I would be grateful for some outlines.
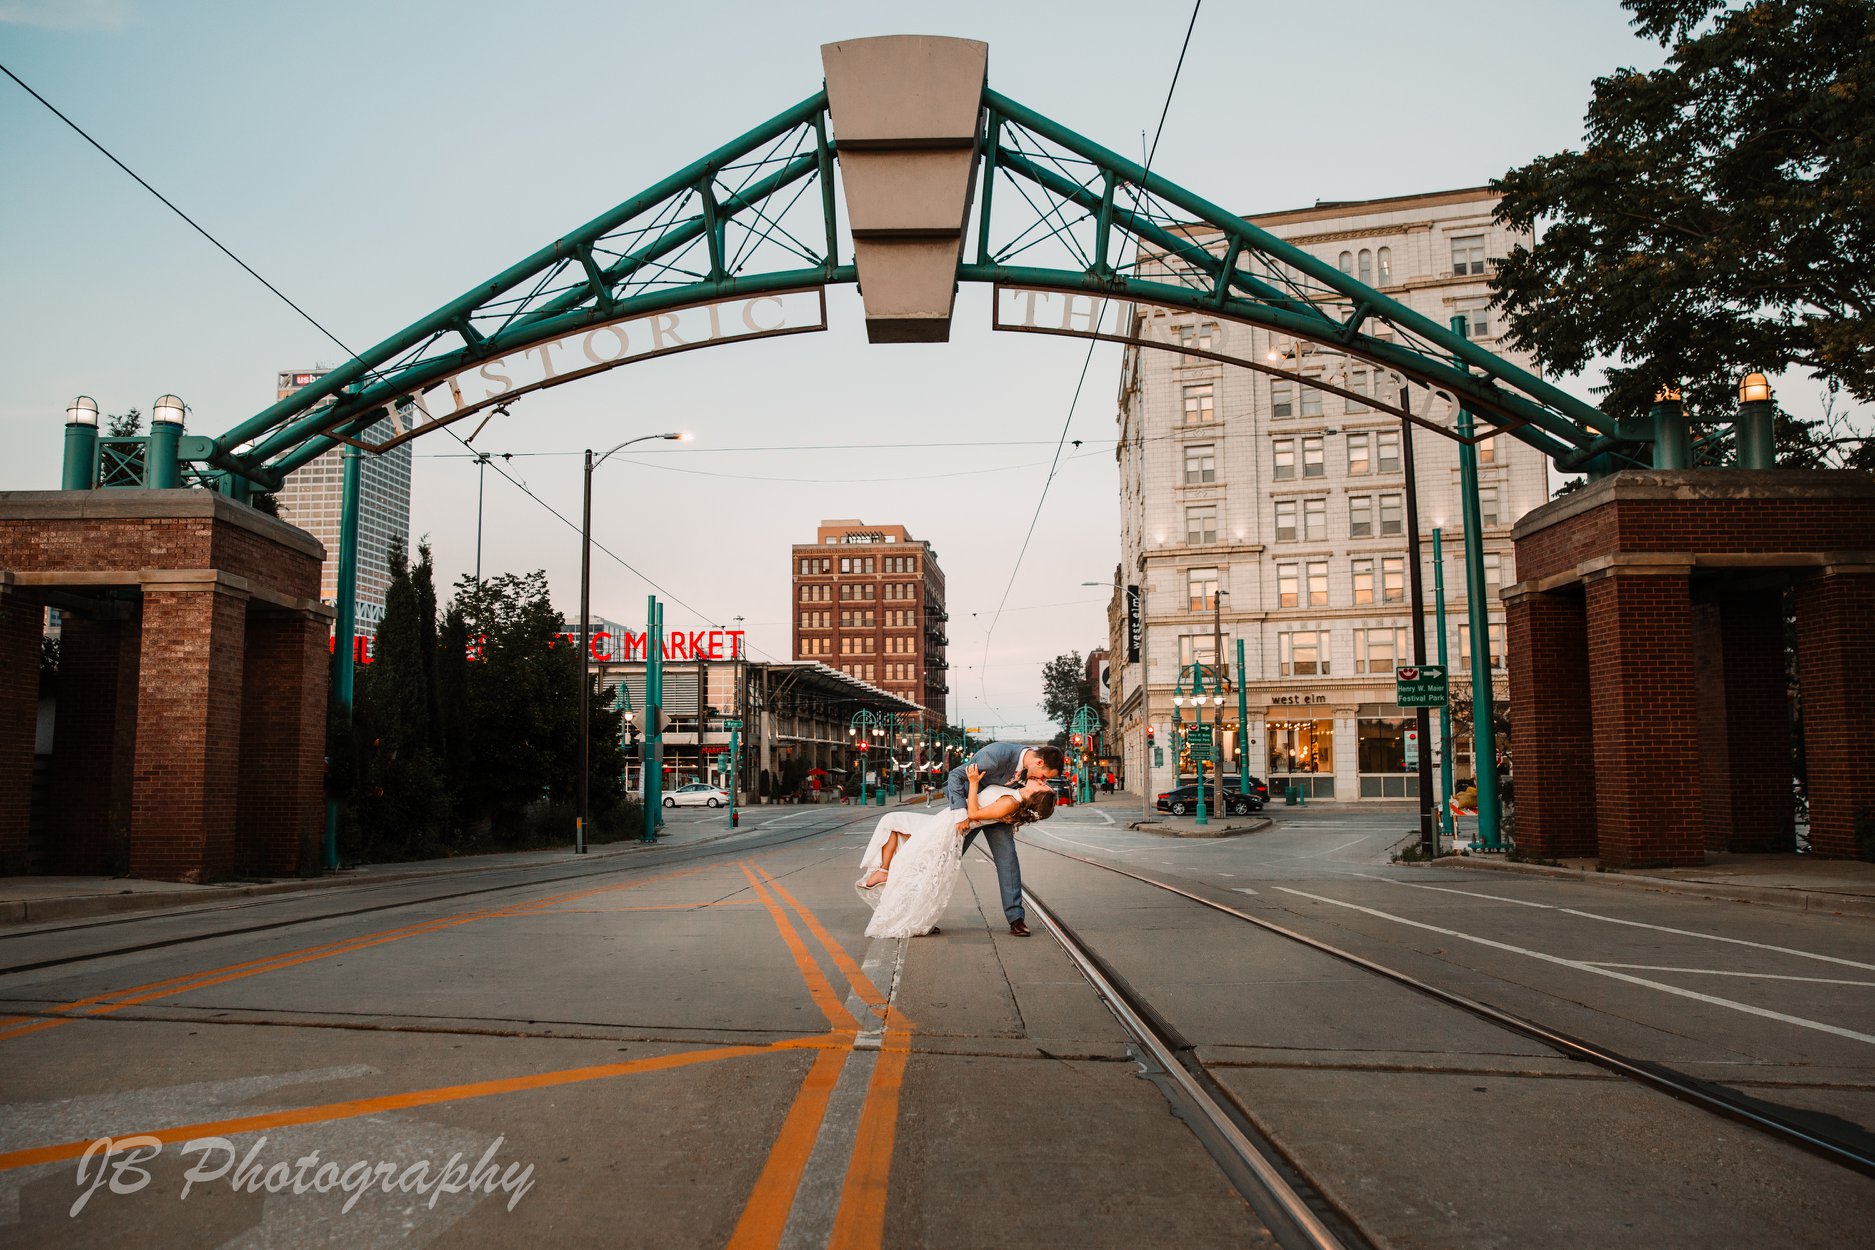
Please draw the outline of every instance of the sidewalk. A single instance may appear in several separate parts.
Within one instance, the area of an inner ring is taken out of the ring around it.
[[[1490,853],[1449,856],[1429,862],[1433,867],[1478,868],[1715,899],[1744,902],[1788,910],[1875,918],[1875,863],[1791,854],[1741,854],[1709,852],[1706,865],[1696,867],[1604,870],[1592,859],[1568,859],[1555,866],[1515,862]]]
[[[362,865],[318,877],[253,880],[202,885],[117,877],[79,876],[0,876],[0,927],[190,907],[249,898],[364,884],[378,884],[508,868],[591,861],[652,849],[635,838],[591,846],[587,854],[579,857],[566,847]],[[668,844],[672,833],[667,830],[656,845]]]

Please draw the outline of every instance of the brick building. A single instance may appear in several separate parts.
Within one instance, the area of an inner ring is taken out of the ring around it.
[[[1225,663],[1234,673],[1237,641],[1244,641],[1249,724],[1239,726],[1234,699],[1223,708],[1225,768],[1247,750],[1251,772],[1323,800],[1401,799],[1416,794],[1416,776],[1405,768],[1405,734],[1412,721],[1395,703],[1394,667],[1411,658],[1403,446],[1400,420],[1359,400],[1393,400],[1398,383],[1382,370],[1321,345],[1219,318],[1141,306],[1132,333],[1240,359],[1274,363],[1303,382],[1178,352],[1128,347],[1118,395],[1121,561],[1112,614],[1112,722],[1130,789],[1157,793],[1194,777],[1195,761],[1171,749],[1175,683],[1198,662],[1213,670],[1219,622]],[[1440,323],[1463,316],[1469,337],[1529,369],[1533,362],[1498,339],[1504,327],[1489,308],[1488,266],[1517,240],[1491,220],[1496,195],[1480,188],[1312,207],[1251,217],[1255,224]],[[1547,499],[1547,471],[1541,452],[1508,436],[1480,443],[1480,489],[1491,658],[1498,701],[1508,696],[1500,586],[1513,581],[1510,525]],[[1413,441],[1427,607],[1432,601],[1431,530],[1443,526],[1447,651],[1460,684],[1467,682],[1472,645],[1463,563],[1457,444],[1423,429]],[[1470,776],[1470,734],[1458,732],[1452,745],[1457,778]],[[1128,624],[1139,623],[1140,660],[1129,662]],[[1148,768],[1147,726],[1166,761]],[[1317,389],[1310,380],[1335,385],[1350,396]],[[1431,659],[1440,622],[1427,630]]]
[[[925,708],[933,721],[942,722],[948,693],[945,577],[930,543],[913,538],[902,525],[868,525],[855,519],[822,520],[814,542],[793,545],[793,659],[818,661]]]

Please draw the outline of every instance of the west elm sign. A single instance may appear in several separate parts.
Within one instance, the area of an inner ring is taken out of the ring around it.
[[[405,405],[394,406],[388,415],[393,437],[373,443],[350,439],[368,450],[383,451],[432,429],[533,392],[619,366],[674,353],[731,342],[826,330],[827,320],[824,288],[809,288],[680,307],[610,321],[471,366],[428,384]]]

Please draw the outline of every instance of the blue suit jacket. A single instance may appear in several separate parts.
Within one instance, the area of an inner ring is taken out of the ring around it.
[[[1024,753],[1032,748],[1019,743],[998,741],[985,745],[970,759],[983,773],[979,787],[994,785],[1013,787]],[[965,809],[967,805],[968,781],[965,765],[958,765],[948,774],[946,790],[948,804],[951,809]]]

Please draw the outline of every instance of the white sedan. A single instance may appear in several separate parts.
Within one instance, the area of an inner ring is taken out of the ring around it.
[[[726,806],[730,800],[728,793],[723,789],[703,783],[691,783],[663,796],[663,807],[690,806],[706,806],[712,808]]]

